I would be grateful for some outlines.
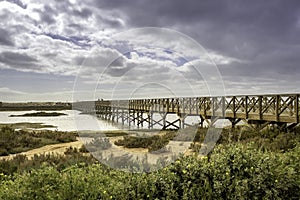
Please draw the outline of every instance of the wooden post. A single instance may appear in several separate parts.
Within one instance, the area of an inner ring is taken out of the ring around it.
[[[189,114],[191,114],[192,110],[192,100],[193,99],[189,98]]]
[[[225,117],[225,109],[226,111],[225,102],[225,98],[223,95],[222,100],[222,108],[221,106],[222,112],[222,117]]]
[[[185,117],[181,117],[179,123],[180,121],[180,128],[184,129],[185,127]]]
[[[116,116],[116,121],[118,124],[119,119],[119,115],[118,108],[116,108],[116,114],[117,118]]]
[[[148,117],[147,115],[148,119],[148,129],[153,128],[152,121],[152,113],[150,110],[148,113]]]
[[[281,100],[279,99],[281,98],[280,95],[276,95],[276,106],[275,113],[276,121],[279,122],[279,110],[281,106],[280,105]]]
[[[140,113],[141,112],[137,111],[137,119],[136,117],[137,121],[137,125],[139,129],[140,123]]]
[[[203,106],[204,104],[203,108],[204,106],[204,116],[206,119],[207,113],[207,107],[208,107],[207,103],[207,99],[205,96],[204,99]]]
[[[262,96],[258,96],[259,99],[258,100],[259,114],[259,119],[262,120],[262,113],[263,115],[262,110]]]
[[[248,96],[245,96],[245,118],[248,119]]]
[[[170,103],[169,99],[166,99],[167,105],[166,112],[170,112]]]
[[[183,97],[181,103],[182,101],[182,103],[181,107],[182,111],[181,113],[185,113],[185,99]]]
[[[196,114],[199,114],[199,98],[194,99],[196,100],[196,106],[195,104],[196,108]]]
[[[298,116],[299,112],[298,114],[299,110],[299,95],[297,95],[299,94],[295,95],[295,103],[294,107],[295,111],[294,110],[295,118],[295,123],[299,123],[299,117]]]
[[[129,130],[131,126],[131,109],[129,107],[128,114],[128,120]]]
[[[236,118],[236,97],[234,96],[232,97],[233,109],[233,118]]]
[[[166,129],[166,119],[167,113],[164,113],[163,116],[163,129],[162,127],[163,130]]]
[[[121,112],[122,116],[122,125],[124,126],[125,119],[124,114],[124,110],[122,108],[122,114]]]
[[[200,127],[203,128],[203,125],[204,119],[200,114]]]
[[[215,116],[215,97],[212,97],[212,116]]]

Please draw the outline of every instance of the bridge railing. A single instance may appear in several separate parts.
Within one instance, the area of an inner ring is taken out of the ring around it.
[[[239,118],[255,120],[278,121],[299,123],[299,104],[300,94],[285,94],[283,95],[257,95],[237,96],[215,97],[198,97],[176,98],[166,98],[144,99],[119,100],[109,101],[97,101],[95,104],[97,109],[103,109],[103,107],[109,107],[119,109],[123,109],[147,112],[156,112],[181,113],[209,116],[217,116],[225,118]]]

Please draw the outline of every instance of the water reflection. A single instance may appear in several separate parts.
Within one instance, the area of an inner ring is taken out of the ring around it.
[[[91,115],[84,114],[80,114],[80,111],[73,110],[69,110],[57,111],[58,112],[68,114],[63,116],[51,117],[8,117],[11,115],[21,115],[27,113],[31,113],[38,112],[40,111],[6,111],[0,112],[0,124],[25,123],[27,122],[32,123],[42,123],[46,125],[52,125],[56,128],[43,128],[48,130],[71,131],[76,131],[89,130],[93,131],[106,130],[118,130],[118,128],[114,126],[110,123],[105,121],[100,120],[95,117]],[[95,127],[95,120],[98,123]],[[51,111],[44,111],[47,112],[53,112]],[[80,124],[77,123],[80,121]]]

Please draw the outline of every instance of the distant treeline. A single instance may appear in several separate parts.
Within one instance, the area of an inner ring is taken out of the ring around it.
[[[43,102],[39,103],[37,102],[19,103],[6,103],[0,102],[0,111],[20,111],[39,110],[63,110],[72,109],[72,105],[71,103],[67,103],[57,102],[58,103],[52,102]]]

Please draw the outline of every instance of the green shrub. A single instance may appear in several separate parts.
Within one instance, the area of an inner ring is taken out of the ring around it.
[[[294,199],[300,199],[300,179],[299,167],[300,160],[299,156],[300,150],[299,144],[293,149],[286,152],[268,152],[257,149],[255,144],[231,144],[229,145],[218,145],[209,157],[184,156],[172,164],[165,168],[154,172],[137,174],[124,172],[112,169],[100,164],[87,165],[84,163],[77,163],[62,169],[43,164],[41,168],[12,176],[6,176],[0,173],[1,180],[0,189],[0,199],[176,199]]]
[[[115,142],[115,145],[127,147],[125,148],[146,148],[150,151],[148,152],[153,152],[161,149],[165,147],[169,142],[171,140],[176,136],[176,132],[174,131],[167,131],[167,132],[161,135],[156,135],[148,137],[125,136],[122,137],[124,138]]]
[[[105,137],[97,137],[99,138],[94,138],[91,142],[85,145],[87,149],[91,152],[93,152],[101,150],[106,150],[108,149],[113,145],[111,144],[109,139]]]
[[[28,131],[22,130],[16,131],[12,128],[8,126],[5,126],[0,129],[0,156],[5,156],[5,155],[18,153],[32,149],[40,147],[45,145],[59,143],[76,141],[77,133],[73,132],[51,131],[47,130],[39,131]]]
[[[250,130],[233,129],[224,131],[217,146],[209,155],[204,157],[190,156],[184,156],[165,168],[151,173],[131,173],[115,170],[98,163],[91,157],[81,153],[84,149],[80,150],[73,148],[69,148],[64,155],[36,155],[30,160],[23,156],[18,156],[11,160],[0,160],[0,199],[176,199],[300,199],[300,152],[299,133],[296,131],[292,133],[283,133],[279,131],[265,130],[261,133]],[[122,140],[118,142],[136,147],[157,148],[169,141],[174,136],[165,134],[165,139],[162,134],[144,139],[128,137],[128,140]],[[200,130],[195,141],[201,142],[206,131]]]
[[[96,159],[89,155],[82,154],[78,149],[71,147],[65,151],[64,155],[50,154],[41,154],[39,155],[35,154],[30,160],[24,155],[17,155],[10,159],[4,159],[0,160],[0,173],[8,175],[12,175],[15,173],[21,173],[26,171],[30,171],[34,169],[39,169],[42,165],[47,166],[51,166],[57,168],[58,170],[62,170],[66,168],[75,164],[82,163],[90,164],[94,163],[98,163]]]

